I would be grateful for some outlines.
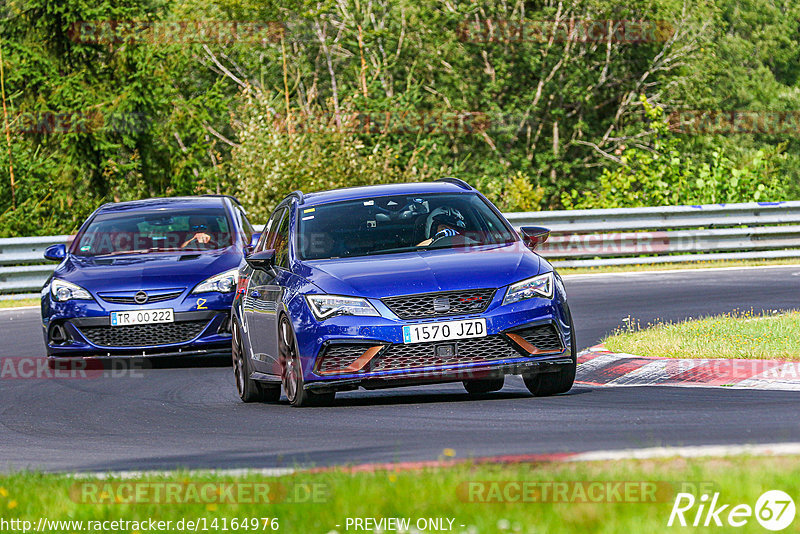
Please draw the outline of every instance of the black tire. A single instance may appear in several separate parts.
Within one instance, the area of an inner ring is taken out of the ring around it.
[[[463,383],[464,387],[469,394],[474,395],[482,395],[497,391],[499,391],[504,385],[504,376],[501,377],[484,379],[468,380],[464,380]]]
[[[335,392],[321,393],[314,393],[304,388],[304,381],[301,361],[296,349],[296,343],[291,326],[287,318],[283,317],[280,324],[279,334],[280,356],[282,372],[282,380],[284,391],[291,405],[295,407],[320,406],[331,404],[335,398]]]
[[[236,320],[231,320],[232,344],[232,359],[234,375],[238,394],[241,400],[246,403],[257,402],[277,402],[280,397],[280,385],[275,386],[261,383],[250,378],[251,371],[250,370],[249,359],[244,352],[241,337],[240,328]]]
[[[571,339],[570,347],[571,351],[571,364],[564,366],[558,371],[554,372],[531,374],[523,374],[523,379],[527,388],[534,396],[541,397],[554,395],[568,392],[572,387],[575,380],[577,364],[577,355],[575,331],[571,313],[568,311]]]

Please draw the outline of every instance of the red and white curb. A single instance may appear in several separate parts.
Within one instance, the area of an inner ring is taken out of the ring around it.
[[[785,390],[800,390],[800,362],[792,362],[775,360],[721,359],[688,359],[656,358],[609,352],[603,345],[598,345],[579,353],[576,381],[585,384],[608,386],[639,386],[648,385],[722,387]]]

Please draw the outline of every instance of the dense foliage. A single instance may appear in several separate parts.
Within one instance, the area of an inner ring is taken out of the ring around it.
[[[477,3],[465,1],[351,0],[324,1],[199,0],[6,0],[0,7],[0,40],[5,108],[0,156],[0,236],[70,233],[99,203],[150,196],[224,192],[239,195],[258,223],[287,191],[457,176],[474,184],[505,210],[622,206],[793,199],[800,195],[799,124],[776,124],[800,110],[800,5],[790,0],[668,0],[613,2],[606,0]],[[773,121],[755,128],[725,127],[711,130],[674,120],[682,110],[752,111]],[[609,27],[613,30],[586,35],[574,29]]]

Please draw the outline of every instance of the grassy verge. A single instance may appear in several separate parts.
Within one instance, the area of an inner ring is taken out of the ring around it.
[[[603,341],[610,351],[653,357],[696,358],[723,358],[800,360],[800,312],[777,313],[772,315],[755,316],[750,312],[738,312],[676,323],[660,322],[643,327],[635,321],[630,321],[628,327],[616,332]]]
[[[687,263],[673,263],[649,265],[650,264],[644,264],[617,266],[595,267],[558,268],[559,273],[563,274],[582,274],[605,273],[623,272],[656,271],[683,269],[691,269],[733,267],[765,266],[774,265],[795,265],[800,267],[800,260],[794,259],[756,260],[722,261],[706,261]]]
[[[53,520],[102,521],[142,521],[151,518],[176,523],[181,520],[204,521],[209,531],[221,531],[225,519],[228,531],[273,531],[273,524],[261,518],[276,519],[279,532],[306,533],[354,532],[352,523],[348,529],[348,518],[407,518],[416,529],[418,520],[443,519],[446,527],[452,519],[451,533],[508,533],[664,532],[678,491],[700,495],[720,492],[720,502],[753,505],[764,491],[776,488],[790,493],[797,500],[797,481],[800,477],[800,457],[683,459],[564,464],[525,464],[509,466],[459,466],[421,472],[383,472],[350,474],[341,471],[297,474],[283,477],[244,476],[237,478],[179,473],[164,476],[120,481],[71,478],[65,475],[17,474],[0,477],[0,519],[26,519],[36,524],[41,516]],[[266,485],[275,502],[243,497],[243,489]],[[257,529],[232,528],[232,519],[257,518]],[[753,516],[740,532],[763,532]],[[136,498],[153,501],[160,487],[163,493],[160,502],[131,502]],[[74,524],[64,529],[49,527],[50,532],[79,531]],[[125,525],[121,532],[144,532],[148,530]],[[169,483],[181,488],[170,495],[165,488]],[[691,524],[697,507],[685,515]],[[228,503],[230,495],[243,502]],[[787,531],[796,532],[797,524]],[[216,519],[218,528],[210,528]],[[232,493],[224,488],[236,487]],[[527,491],[510,491],[527,487]]]
[[[38,306],[40,303],[40,299],[21,299],[17,300],[0,300],[0,309],[20,307],[31,306]]]

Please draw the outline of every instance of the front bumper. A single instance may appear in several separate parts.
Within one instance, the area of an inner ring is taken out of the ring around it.
[[[109,318],[110,311],[128,311],[130,307],[103,304],[87,301],[72,301],[58,304],[45,296],[43,304],[43,330],[48,356],[54,358],[104,357],[108,358],[127,357],[214,355],[230,354],[231,340],[229,321],[231,295],[220,295],[220,299],[207,299],[199,310],[197,304],[190,306],[182,302],[160,302],[155,305],[132,309],[144,311],[157,308],[173,308],[175,323],[112,327]]]
[[[510,362],[497,362],[468,366],[458,365],[451,368],[439,368],[412,370],[402,375],[398,374],[375,377],[367,377],[319,381],[306,383],[304,389],[320,393],[352,390],[362,387],[366,389],[379,389],[426,384],[431,384],[483,379],[499,377],[509,374],[517,375],[524,374],[534,374],[556,372],[574,364],[574,360],[564,355],[556,355],[553,357],[521,360]]]
[[[571,352],[572,335],[566,302],[561,299],[532,299],[509,305],[501,305],[502,295],[498,295],[484,313],[470,315],[449,316],[432,319],[400,320],[378,300],[370,300],[382,317],[363,317],[341,316],[319,322],[302,318],[302,327],[296,329],[299,353],[303,362],[306,387],[311,390],[340,390],[361,387],[370,388],[476,379],[490,376],[555,371],[574,362]],[[434,343],[403,344],[402,329],[403,325],[474,318],[486,319],[487,337]],[[534,329],[550,329],[552,335],[545,340],[529,335]]]

